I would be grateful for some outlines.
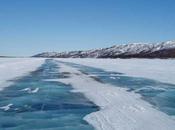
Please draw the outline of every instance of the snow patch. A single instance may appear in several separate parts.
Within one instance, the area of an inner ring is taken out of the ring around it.
[[[109,77],[112,79],[116,79],[116,77]]]
[[[175,77],[174,79],[175,71],[175,60],[173,59],[92,59],[88,58],[84,59],[76,58],[78,59],[69,58],[71,59],[58,59],[59,61],[70,62],[78,64],[80,64],[92,67],[104,69],[104,70],[109,71],[124,73],[125,75],[130,76],[146,78],[156,80],[161,82],[175,84]]]
[[[44,63],[45,59],[31,58],[0,58],[0,90],[3,90],[3,88],[9,86],[12,82],[8,81],[11,80],[17,77],[23,76],[36,69],[42,64]]]
[[[127,92],[125,88],[120,88],[107,84],[103,84],[94,80],[87,75],[84,74],[80,72],[76,69],[65,65],[60,63],[58,63],[60,67],[60,72],[67,72],[71,73],[70,77],[56,80],[63,83],[70,84],[74,87],[76,93],[77,92],[81,92],[90,100],[100,107],[101,109],[100,111],[94,112],[86,116],[84,119],[94,126],[96,130],[174,130],[175,128],[175,120],[174,120],[169,116],[164,113],[157,110],[153,108],[150,104],[146,102],[141,99],[140,95],[137,94],[132,92]],[[78,75],[74,73],[79,73],[79,75]]]
[[[36,88],[32,90],[31,88],[26,88],[19,91],[27,91],[29,93],[37,93],[39,90],[39,88]]]
[[[8,111],[9,110],[12,105],[13,107],[13,104],[8,104],[8,105],[0,107],[0,109],[5,110],[3,111]]]

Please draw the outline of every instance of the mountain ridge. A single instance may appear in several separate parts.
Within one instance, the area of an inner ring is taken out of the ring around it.
[[[46,52],[35,55],[32,57],[36,57],[55,58],[175,58],[175,41],[165,41],[167,42],[155,43],[135,43],[116,45],[112,46],[107,48],[95,49],[83,51],[78,51],[60,52]]]

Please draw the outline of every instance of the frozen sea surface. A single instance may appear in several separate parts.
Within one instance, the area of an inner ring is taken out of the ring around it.
[[[67,78],[58,72],[59,66],[52,60],[46,60],[46,62],[37,70],[31,73],[27,76],[16,79],[13,80],[14,84],[6,88],[2,91],[0,91],[0,130],[93,130],[94,128],[85,121],[83,119],[84,116],[90,113],[98,110],[98,107],[88,100],[82,94],[78,93],[74,93],[70,92],[72,89],[70,85],[66,85],[62,83],[58,82],[50,81],[47,79]]]
[[[0,91],[4,89],[4,88],[9,86],[12,83],[10,82],[6,82],[10,79],[14,79],[13,78],[26,75],[30,72],[31,72],[35,70],[39,67],[44,63],[45,59],[37,58],[33,59],[35,58],[0,58]]]
[[[174,79],[175,71],[175,59],[134,59],[135,58],[127,59],[104,59],[82,58],[61,58],[57,60],[68,62],[75,63],[92,67],[100,68],[108,71],[119,72],[123,73],[126,75],[134,77],[138,77],[147,78],[162,82],[166,83],[170,83],[175,84],[175,77]]]
[[[9,86],[0,91],[0,130],[92,130],[95,128],[98,130],[132,130],[130,129],[139,130],[153,130],[157,129],[162,130],[174,130],[175,126],[175,120],[171,118],[175,116],[175,85],[173,84],[158,81],[145,78],[129,76],[122,73],[111,71],[92,67],[66,62],[58,62],[54,60],[48,60],[39,68],[26,76],[25,76],[11,80],[14,84]],[[91,125],[86,122],[87,120]],[[9,76],[8,72],[6,76]],[[6,79],[12,79],[11,77]],[[11,63],[9,65],[13,66]]]
[[[98,130],[175,130],[175,120],[169,115],[165,113],[160,111],[159,109],[155,109],[153,105],[143,100],[141,95],[133,91],[126,87],[118,86],[104,81],[97,76],[105,76],[106,74],[102,70],[95,68],[88,68],[87,66],[83,66],[74,64],[69,64],[62,62],[58,62],[59,67],[60,67],[59,71],[68,75],[66,79],[58,79],[57,81],[67,84],[71,84],[74,89],[74,92],[80,92],[84,94],[89,100],[93,102],[100,107],[100,110],[86,115],[84,119],[94,126]],[[110,79],[116,79],[115,75],[120,75],[124,76],[124,74],[114,72],[110,72]],[[87,70],[92,70],[92,74],[88,74]],[[96,76],[99,72],[100,74]],[[80,69],[82,66],[82,70]],[[96,70],[93,69],[98,69]]]
[[[85,74],[89,75],[91,77],[97,81],[102,83],[106,83],[111,84],[115,86],[120,87],[127,88],[127,91],[132,92],[138,93],[142,96],[142,100],[143,99],[150,103],[157,109],[171,116],[175,116],[175,84],[163,83],[159,81],[143,78],[133,77],[124,75],[121,73],[113,72],[109,71],[105,71],[102,69],[91,67],[73,63],[63,62],[61,62],[72,67],[76,68]]]

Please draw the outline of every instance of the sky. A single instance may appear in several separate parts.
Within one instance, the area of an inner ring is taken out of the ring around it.
[[[28,56],[47,51],[55,51],[59,52],[77,50],[84,50],[96,48],[109,47],[116,44],[139,42],[158,42],[170,40],[175,40],[175,0],[0,0],[0,55],[13,56]]]

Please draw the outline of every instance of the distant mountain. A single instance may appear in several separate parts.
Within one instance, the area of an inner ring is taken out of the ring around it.
[[[0,58],[6,58],[8,56],[0,56]]]
[[[175,58],[175,41],[166,41],[168,42],[156,43],[139,43],[125,44],[117,45],[107,48],[98,49],[83,51],[79,51],[61,52],[46,52],[35,55],[32,57],[36,57],[55,58]]]
[[[10,56],[0,56],[0,58],[16,58],[18,57]]]

